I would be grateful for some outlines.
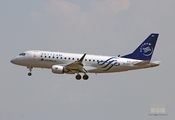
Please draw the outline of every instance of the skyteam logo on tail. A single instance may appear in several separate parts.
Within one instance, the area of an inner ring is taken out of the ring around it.
[[[144,56],[148,56],[152,55],[153,51],[153,47],[152,47],[151,43],[143,43],[140,48],[140,52],[143,53]]]
[[[154,33],[150,35],[138,46],[140,47],[138,47],[134,50],[135,51],[131,53],[123,56],[121,57],[128,58],[142,60],[148,60],[150,61],[153,54],[156,43],[158,36],[159,35]]]

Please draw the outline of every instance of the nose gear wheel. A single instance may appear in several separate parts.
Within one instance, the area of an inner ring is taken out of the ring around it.
[[[33,67],[26,67],[28,68],[30,72],[29,71],[28,76],[31,76],[32,75],[32,71]]]

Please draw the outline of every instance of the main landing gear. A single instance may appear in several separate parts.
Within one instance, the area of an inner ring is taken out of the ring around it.
[[[31,76],[32,75],[31,71],[32,72],[33,67],[26,67],[28,68],[30,72],[29,71],[28,76]]]
[[[33,67],[27,67],[29,70],[28,76],[32,76],[32,71]],[[82,77],[79,73],[74,77],[78,80],[80,80]],[[88,80],[89,76],[88,75],[84,73],[83,78],[84,80]]]
[[[78,74],[74,77],[78,80],[80,80],[81,79],[81,75],[79,74]],[[83,77],[84,80],[88,80],[89,76],[86,74],[84,74]]]

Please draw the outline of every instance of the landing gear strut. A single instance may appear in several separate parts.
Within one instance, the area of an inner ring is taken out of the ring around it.
[[[32,72],[33,67],[26,67],[28,68],[30,72],[29,71],[28,76],[31,76],[32,75],[31,71]]]

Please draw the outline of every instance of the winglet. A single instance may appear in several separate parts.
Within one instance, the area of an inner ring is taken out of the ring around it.
[[[82,62],[83,61],[85,56],[86,56],[86,52],[80,59],[79,61]]]

